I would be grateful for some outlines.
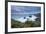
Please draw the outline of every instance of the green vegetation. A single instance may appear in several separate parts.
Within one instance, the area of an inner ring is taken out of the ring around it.
[[[40,27],[41,26],[41,22],[37,21],[28,21],[28,20],[24,23],[18,22],[20,21],[14,21],[16,20],[11,19],[11,27],[14,28],[20,28],[31,27]]]

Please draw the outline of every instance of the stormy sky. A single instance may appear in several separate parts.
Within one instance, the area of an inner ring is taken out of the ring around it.
[[[29,16],[33,14],[36,14],[41,12],[41,7],[33,6],[19,6],[11,5],[11,17],[16,18],[24,17],[25,16]]]

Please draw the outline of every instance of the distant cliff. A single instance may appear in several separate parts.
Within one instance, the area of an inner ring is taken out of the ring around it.
[[[39,14],[34,14],[37,18],[38,16],[38,18],[34,20],[42,22],[41,21],[41,13],[37,13]]]

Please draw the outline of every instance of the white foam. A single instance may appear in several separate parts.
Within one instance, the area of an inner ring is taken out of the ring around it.
[[[31,16],[33,17],[29,17],[29,16],[24,19],[24,17],[23,17],[16,19],[14,19],[23,23],[27,21],[28,18],[28,21],[35,21],[35,20],[37,17],[33,15]]]

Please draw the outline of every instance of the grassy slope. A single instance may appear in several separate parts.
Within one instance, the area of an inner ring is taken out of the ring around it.
[[[38,21],[33,21],[35,22],[29,21],[24,22],[26,23],[22,23],[18,21],[16,21],[12,19],[11,20],[11,27],[14,28],[19,28],[30,27],[40,27],[40,24],[42,24]]]

